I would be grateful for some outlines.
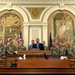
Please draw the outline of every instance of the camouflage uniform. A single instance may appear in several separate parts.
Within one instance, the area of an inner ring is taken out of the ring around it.
[[[70,55],[75,56],[75,51],[73,47],[70,46],[66,48],[67,54],[68,55]]]
[[[47,46],[44,46],[44,50],[49,50]]]
[[[7,53],[10,54],[11,54],[15,53],[16,49],[17,51],[16,46],[12,45],[14,44],[10,44],[5,48],[7,49]]]
[[[5,46],[4,45],[0,45],[0,56],[5,54]]]
[[[59,53],[59,55],[66,55],[66,48],[62,46],[60,46],[58,47]]]
[[[56,46],[53,46],[49,49],[51,50],[51,54],[54,55],[58,55],[59,53],[59,52]]]
[[[19,45],[17,49],[20,50],[26,50],[26,47],[23,45]]]

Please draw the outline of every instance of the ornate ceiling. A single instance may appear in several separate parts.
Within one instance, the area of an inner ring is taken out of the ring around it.
[[[75,4],[75,0],[0,0],[0,4],[12,3],[13,4],[58,4],[62,3],[67,4]]]

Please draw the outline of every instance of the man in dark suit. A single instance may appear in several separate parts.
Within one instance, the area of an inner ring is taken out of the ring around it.
[[[44,45],[43,44],[38,41],[40,41],[39,38],[36,38],[36,44],[32,45],[34,46],[32,47],[40,50],[44,50]]]

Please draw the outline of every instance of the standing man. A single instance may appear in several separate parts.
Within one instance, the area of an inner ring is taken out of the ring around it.
[[[31,40],[31,45],[28,46],[28,50],[32,50],[33,48],[33,44],[34,46],[35,42],[34,40]]]
[[[62,42],[60,42],[59,45],[58,49],[59,51],[59,55],[66,55],[66,48],[64,47]]]
[[[26,47],[24,46],[24,42],[21,38],[20,40],[19,38],[18,45],[17,49],[20,50],[26,50]]]
[[[55,42],[52,42],[52,47],[50,49],[52,55],[59,55],[59,51],[57,47],[56,46]]]
[[[75,57],[75,49],[69,45],[71,44],[69,43],[67,43],[66,54],[68,57],[70,55]]]
[[[0,40],[0,56],[4,55],[5,53],[5,45],[4,47],[3,42],[4,41]]]
[[[39,38],[36,38],[36,44],[32,45],[34,46],[32,47],[40,50],[44,50],[44,45],[41,43],[40,42]]]
[[[44,46],[44,50],[49,50],[47,46],[45,44],[47,43],[44,41],[42,41],[42,43]]]
[[[15,45],[14,46],[13,42],[11,38],[8,39],[8,44],[6,48],[7,50],[7,54],[11,54],[15,53],[15,52],[17,49]]]

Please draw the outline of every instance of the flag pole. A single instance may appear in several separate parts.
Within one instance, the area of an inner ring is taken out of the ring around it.
[[[52,36],[50,31],[50,47],[52,47]],[[50,49],[50,48],[49,47],[49,49]]]

